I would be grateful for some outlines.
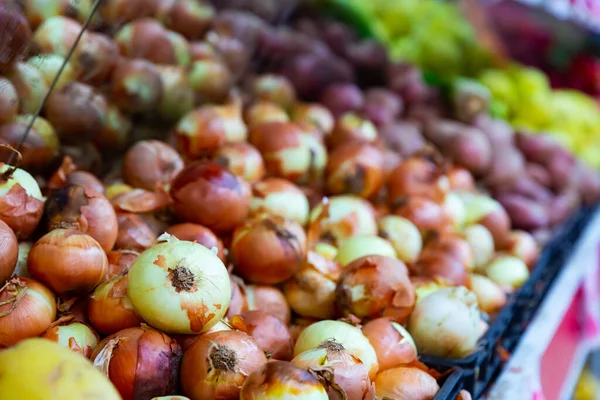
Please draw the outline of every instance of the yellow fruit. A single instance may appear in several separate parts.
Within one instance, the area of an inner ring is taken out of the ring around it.
[[[49,340],[37,338],[23,340],[16,345],[0,352],[0,399],[35,400],[120,400],[121,396],[111,382],[88,360],[82,356]]]

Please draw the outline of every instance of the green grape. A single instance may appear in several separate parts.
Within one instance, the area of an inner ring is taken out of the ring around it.
[[[405,61],[420,64],[420,46],[417,41],[410,37],[407,37],[396,41],[393,43],[390,49],[390,55],[393,60],[400,61]]]
[[[421,60],[424,69],[434,72],[443,77],[450,77],[459,75],[462,70],[462,54],[460,49],[452,39],[441,36],[442,37],[430,38],[429,40],[421,41]]]
[[[491,100],[489,107],[489,110],[492,117],[506,120],[509,119],[510,113],[509,107],[504,103],[500,101],[496,100]]]
[[[538,95],[545,96],[551,91],[548,77],[542,71],[532,68],[515,67],[517,68],[509,68],[509,74],[511,75],[516,88],[520,96],[525,96],[525,97]]]
[[[544,96],[534,96],[526,98],[521,98],[515,106],[513,110],[515,117],[529,121],[534,126],[538,127],[540,129],[545,129],[550,127],[553,116],[553,108]]]
[[[507,105],[510,109],[514,108],[517,97],[516,91],[512,81],[504,71],[496,69],[487,69],[479,77],[479,81],[490,89],[494,98],[495,99],[502,102]]]

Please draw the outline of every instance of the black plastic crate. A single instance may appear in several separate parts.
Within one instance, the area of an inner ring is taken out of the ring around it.
[[[463,375],[463,370],[459,368],[454,368],[450,374],[446,376],[439,382],[440,386],[440,390],[432,400],[444,400],[449,399],[453,400],[458,394],[463,387],[462,377]]]
[[[576,246],[578,241],[594,214],[597,208],[587,208],[581,210],[556,231],[552,239],[543,249],[539,259],[528,280],[521,288],[510,296],[506,304],[491,323],[488,330],[480,340],[476,351],[465,358],[443,358],[427,356],[421,356],[420,360],[433,368],[442,370],[450,368],[456,368],[461,371],[461,382],[460,387],[469,391],[475,399],[479,398],[488,388],[500,372],[503,364],[502,354],[503,350],[510,352],[514,351],[523,333],[555,280]],[[444,399],[453,400],[455,397],[435,397],[439,400]]]

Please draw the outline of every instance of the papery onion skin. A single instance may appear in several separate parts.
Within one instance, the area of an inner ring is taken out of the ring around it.
[[[178,343],[181,347],[184,353],[190,346],[194,344],[196,340],[205,335],[216,332],[223,331],[231,331],[232,329],[227,321],[226,324],[223,319],[206,331],[201,334],[184,335],[186,334],[178,335],[171,335]]]
[[[265,173],[265,167],[263,159],[259,151],[253,146],[244,142],[230,143],[219,148],[213,155],[213,161],[229,170],[234,174],[242,178],[248,182],[254,182],[262,179]]]
[[[291,363],[283,361],[272,361],[265,364],[259,369],[250,374],[246,380],[241,390],[239,400],[246,400],[260,399],[265,400],[278,400],[283,399],[296,400],[329,400],[328,395],[321,383],[307,371],[295,366]]]
[[[250,206],[251,215],[256,215],[266,212],[282,216],[293,220],[302,226],[307,223],[309,214],[309,203],[307,197],[297,186],[286,180],[278,178],[268,178],[254,184],[252,188],[253,196]]]
[[[440,388],[436,380],[426,372],[414,367],[397,367],[380,372],[375,380],[376,393],[378,397],[396,399],[425,400],[432,400],[438,392]]]
[[[113,279],[97,287],[91,295],[88,304],[88,315],[91,323],[102,335],[110,335],[124,329],[139,326],[143,321],[136,313],[132,304],[127,295],[128,279],[127,274]]]
[[[16,168],[8,180],[0,182],[3,184],[0,190],[0,219],[4,221],[8,226],[12,228],[15,234],[19,238],[27,238],[31,235],[38,225],[42,217],[44,206],[43,198],[38,184],[32,176],[24,170]],[[6,173],[11,167],[6,164],[1,164],[0,173]]]
[[[61,323],[59,320],[44,333],[42,337],[48,339],[52,340],[60,344],[60,345],[78,353],[87,358],[91,355],[94,349],[98,344],[100,339],[97,333],[93,331],[90,327],[72,318],[67,317],[67,320]]]
[[[367,322],[362,328],[362,332],[367,338],[375,350],[380,370],[383,371],[400,366],[404,364],[408,364],[417,359],[417,348],[411,336],[400,324],[393,322],[390,318],[382,317]]]
[[[118,225],[116,213],[112,205],[105,196],[89,187],[73,184],[69,184],[50,193],[45,205],[45,213],[48,224],[50,230],[57,228],[65,228],[76,229],[91,236],[98,241],[106,253],[112,249],[117,239]]]
[[[412,263],[417,259],[422,249],[423,243],[421,235],[416,226],[410,220],[394,215],[388,215],[379,219],[378,223],[379,235],[390,242],[394,248],[399,259],[407,263]]]
[[[126,153],[123,160],[123,177],[126,183],[134,187],[150,190],[154,190],[157,184],[165,185],[170,183],[183,168],[184,164],[180,156],[176,151],[166,143],[155,140],[147,140],[138,142],[130,148]]]
[[[4,284],[0,291],[0,348],[14,345],[21,340],[40,335],[49,328],[56,316],[56,303],[54,295],[46,286],[33,279],[25,277],[14,277]]]
[[[86,293],[98,285],[104,278],[108,265],[107,258],[99,243],[90,236],[75,230],[55,229],[38,240],[31,249],[28,258],[29,272],[55,292],[61,294],[69,294]]]
[[[362,333],[360,329],[345,322],[330,320],[322,320],[309,325],[300,334],[295,344],[294,351],[294,357],[303,352],[314,348],[323,342],[329,339],[333,339],[342,344],[348,352],[360,359],[365,365],[369,372],[369,377],[373,380],[378,370],[378,363],[376,353],[369,341]]]
[[[180,347],[175,340],[163,333],[145,326],[123,330],[102,340],[91,355],[91,360],[104,374],[110,378],[124,400],[140,400],[158,396],[174,394],[178,385],[177,379],[179,374],[182,352]]]
[[[67,180],[67,184],[76,184],[88,187],[98,192],[99,193],[104,194],[105,190],[101,182],[92,174],[86,171],[75,171],[68,175]]]
[[[173,181],[170,193],[173,199],[174,212],[184,221],[201,224],[216,232],[223,232],[230,231],[243,222],[248,214],[251,197],[250,186],[245,181],[229,172],[217,164],[210,162],[199,162],[188,164]],[[211,209],[210,213],[204,212]]]
[[[130,267],[140,254],[139,252],[131,250],[125,250],[122,249],[118,250],[114,250],[108,253],[107,252],[107,257],[109,265],[106,272],[104,282],[112,279],[119,276],[127,273]]]
[[[361,360],[346,351],[345,347],[334,340],[327,340],[314,349],[305,351],[296,356],[291,362],[302,369],[314,371],[325,383],[329,398],[333,400],[339,399],[356,400],[362,400],[373,396],[371,383],[368,376],[368,370]]]
[[[246,333],[250,335],[261,349],[272,359],[287,361],[291,360],[293,353],[293,341],[290,333],[285,323],[279,318],[267,312],[256,310],[249,310],[241,313],[240,316],[246,329]]]
[[[408,276],[408,269],[402,261],[389,257],[378,255],[369,255],[357,259],[344,267],[336,288],[336,303],[341,311],[346,315],[352,314],[360,318],[376,318],[384,316],[388,316],[401,323],[405,321],[410,314],[415,303],[415,292]]]
[[[209,329],[223,317],[229,305],[231,297],[231,287],[228,273],[221,260],[210,250],[199,244],[169,237],[166,242],[156,244],[140,255],[131,267],[128,274],[128,296],[138,314],[149,324],[166,332],[186,334],[200,333]]]
[[[276,215],[262,214],[253,219],[249,220],[242,226],[238,227],[234,233],[230,249],[232,258],[236,267],[236,272],[242,277],[253,282],[267,284],[277,284],[289,279],[299,268],[306,254],[306,236],[302,227],[293,221]]]
[[[19,257],[19,244],[15,235],[11,228],[0,219],[0,285],[3,285],[6,280],[14,273]]]
[[[225,252],[224,254],[225,249],[222,240],[217,237],[210,229],[198,224],[186,223],[179,224],[170,226],[166,231],[169,234],[174,236],[180,240],[192,241],[200,244],[209,249],[216,248],[218,257],[225,263],[226,261]]]
[[[239,399],[241,387],[248,376],[268,362],[263,351],[251,337],[245,333],[231,330],[205,334],[198,338],[185,352],[181,366],[181,381],[182,391],[192,400],[217,399],[230,400]]]
[[[68,400],[87,398],[96,398],[106,400],[123,400],[110,381],[87,360],[83,357],[49,340],[37,338],[33,338],[22,341],[15,346],[0,352],[0,393],[7,398],[16,399],[47,399],[51,392],[53,397]],[[32,363],[33,358],[36,362]]]
[[[132,213],[118,212],[117,214],[118,228],[119,229],[116,242],[115,247],[119,249],[142,251],[151,246],[156,241],[157,236],[140,215]]]
[[[289,324],[291,317],[291,313],[290,308],[283,293],[276,286],[258,285],[248,285],[244,290],[248,309],[264,311],[275,315],[287,324]]]

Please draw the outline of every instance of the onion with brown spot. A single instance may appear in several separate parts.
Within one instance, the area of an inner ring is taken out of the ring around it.
[[[326,170],[327,178],[327,188],[330,194],[351,194],[366,198],[373,196],[382,186],[384,182],[383,169],[383,165],[384,161],[382,153],[375,147],[355,142],[349,142],[337,147],[330,155]]]
[[[213,161],[227,169],[237,176],[241,177],[248,182],[253,182],[261,180],[265,173],[265,167],[264,162],[260,153],[255,147],[247,143],[241,142],[226,144],[218,149],[213,156]]]
[[[87,358],[91,355],[95,347],[99,344],[100,338],[97,333],[92,330],[89,326],[76,320],[74,316],[69,316],[61,318],[54,322],[51,326],[41,337],[52,340],[65,347]]]

